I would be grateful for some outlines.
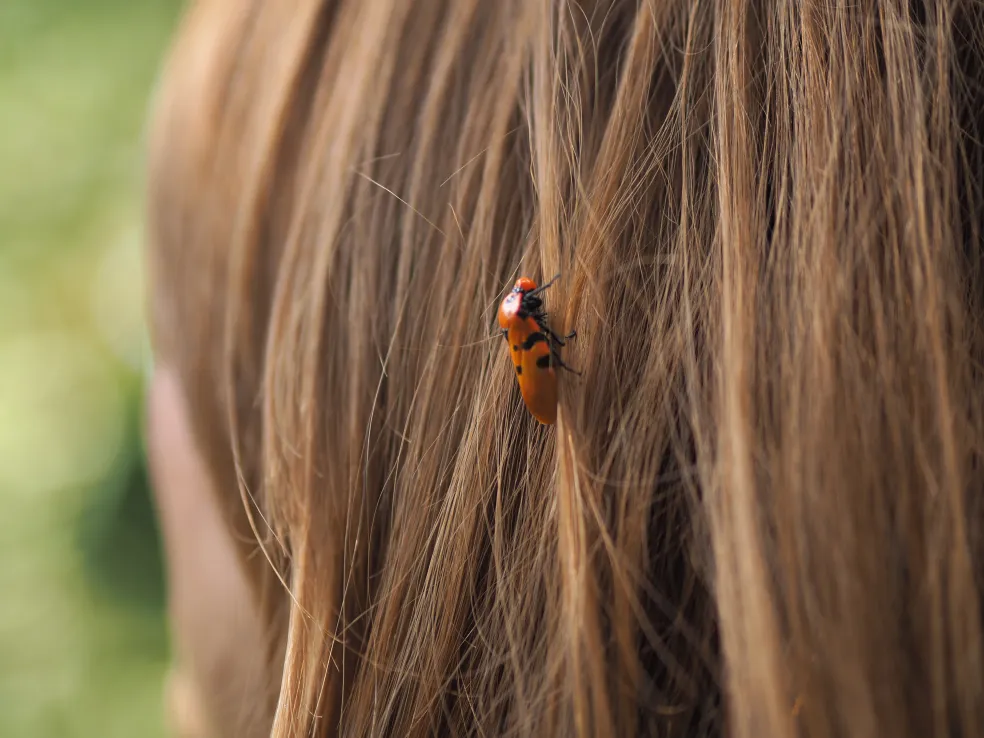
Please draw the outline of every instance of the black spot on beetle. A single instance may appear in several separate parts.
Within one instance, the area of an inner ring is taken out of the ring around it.
[[[515,366],[517,375],[522,375],[522,367],[521,365],[517,365]]]
[[[528,351],[535,345],[540,342],[546,342],[547,340],[546,336],[540,332],[534,332],[528,336],[522,345],[522,349]]]
[[[513,352],[514,351],[518,351],[519,350],[519,346],[514,344],[512,347]]]
[[[551,367],[551,355],[547,354],[537,358],[536,363],[537,367],[544,369]]]

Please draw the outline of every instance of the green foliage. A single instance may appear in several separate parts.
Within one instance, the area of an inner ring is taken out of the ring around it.
[[[0,736],[39,738],[162,736],[161,683],[168,656],[158,531],[149,492],[141,435],[142,373],[146,363],[141,262],[143,133],[150,98],[165,48],[180,10],[178,0],[1,0],[0,5],[0,507]]]

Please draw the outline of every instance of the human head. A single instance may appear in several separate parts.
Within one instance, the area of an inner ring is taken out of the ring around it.
[[[242,644],[260,664],[250,725],[276,735],[477,733],[551,735],[702,734],[838,736],[980,734],[984,724],[979,595],[981,451],[980,98],[980,22],[971,6],[884,1],[826,7],[799,2],[359,0],[230,3],[199,0],[179,36],[158,101],[152,147],[150,203],[153,328],[159,360],[176,379],[193,439],[255,604],[259,642]],[[564,274],[547,299],[558,331],[577,327],[580,376],[560,383],[558,423],[545,429],[526,415],[500,342],[490,338],[497,304],[516,276]],[[243,700],[215,697],[209,709],[228,727]]]

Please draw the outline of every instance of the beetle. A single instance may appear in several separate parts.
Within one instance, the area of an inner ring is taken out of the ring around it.
[[[541,424],[548,425],[555,423],[557,411],[557,380],[556,369],[560,368],[577,373],[562,361],[558,348],[565,346],[565,341],[575,337],[575,331],[561,338],[549,328],[541,294],[558,279],[558,275],[540,287],[530,277],[520,277],[501,303],[498,312],[498,320],[501,332],[508,345],[522,396],[529,411]]]

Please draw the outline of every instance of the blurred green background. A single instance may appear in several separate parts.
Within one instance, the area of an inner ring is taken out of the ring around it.
[[[162,681],[168,653],[158,535],[149,496],[141,436],[143,380],[148,359],[144,326],[141,261],[143,136],[149,99],[180,9],[178,0],[0,0],[0,737],[163,737]]]

